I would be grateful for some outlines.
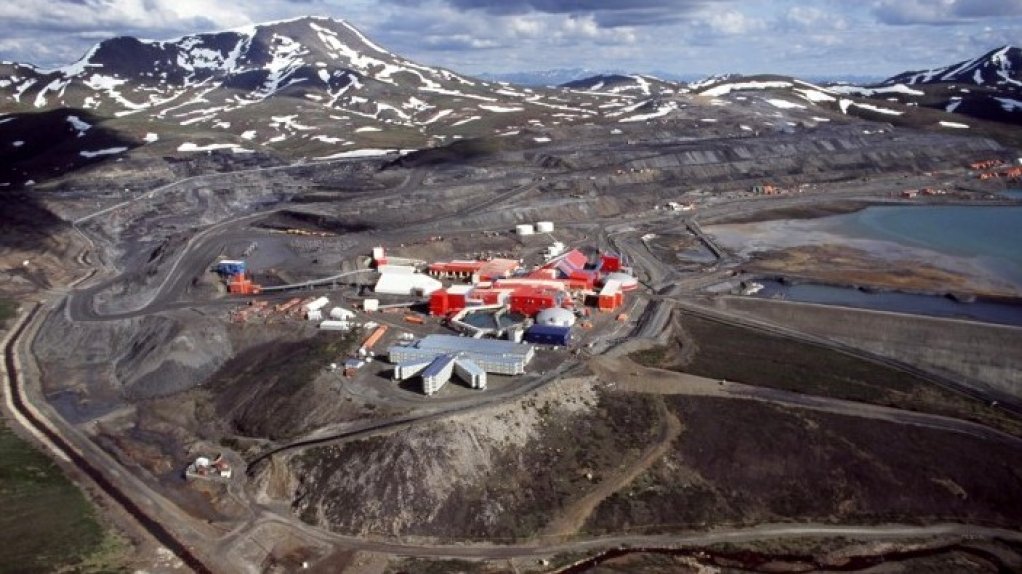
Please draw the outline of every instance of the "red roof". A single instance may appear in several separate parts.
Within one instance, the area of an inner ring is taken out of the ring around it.
[[[564,263],[568,267],[575,270],[583,270],[588,262],[588,257],[583,253],[577,249],[573,249],[553,259],[542,267],[548,269],[558,268],[560,263]]]

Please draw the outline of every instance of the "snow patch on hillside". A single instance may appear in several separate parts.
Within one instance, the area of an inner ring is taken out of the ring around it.
[[[92,127],[92,125],[82,120],[76,115],[69,115],[66,119],[78,133],[78,137],[83,137],[88,130]]]
[[[806,109],[806,106],[799,104],[780,99],[766,99],[765,101],[771,105],[778,108],[783,109]]]
[[[126,147],[115,147],[92,151],[80,151],[79,155],[86,158],[93,158],[105,155],[111,155],[125,152],[129,149]]]
[[[521,107],[508,107],[495,105],[479,104],[477,107],[480,109],[497,113],[503,113],[520,112],[525,110]]]
[[[218,143],[203,145],[201,146],[191,142],[184,142],[178,146],[177,151],[180,152],[193,152],[210,151],[224,149],[229,149],[235,153],[244,153],[253,151],[241,147],[240,145],[231,143]]]
[[[726,95],[733,91],[739,90],[758,89],[778,89],[789,88],[794,85],[790,82],[786,81],[751,81],[747,82],[726,83],[699,92],[698,95],[716,97]]]

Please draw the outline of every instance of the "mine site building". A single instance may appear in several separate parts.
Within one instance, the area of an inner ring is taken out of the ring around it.
[[[465,357],[460,357],[455,360],[454,370],[455,374],[465,382],[473,389],[485,390],[487,385],[487,374],[485,370],[473,361]]]
[[[379,267],[380,275],[373,291],[380,294],[415,296],[427,296],[443,287],[441,282],[427,275],[418,273],[414,267],[388,265]]]
[[[431,362],[422,372],[423,390],[424,394],[429,395],[434,394],[442,388],[450,379],[454,369],[455,355],[440,355]]]
[[[223,276],[230,277],[246,273],[246,262],[241,260],[220,260],[216,266],[216,272]]]
[[[560,307],[565,303],[566,297],[564,291],[549,288],[537,287],[522,287],[514,291],[509,298],[510,307],[512,311],[531,317],[543,310],[554,307]]]
[[[614,280],[606,282],[598,295],[598,307],[600,311],[610,312],[623,305],[623,294],[620,282]]]
[[[473,292],[473,287],[468,285],[456,285],[448,288],[435,291],[431,294],[429,306],[431,315],[436,316],[442,316],[464,309],[468,304],[468,299]]]
[[[388,351],[390,362],[402,365],[407,362],[427,359],[431,361],[441,355],[450,354],[469,359],[489,374],[514,375],[524,374],[526,365],[532,360],[535,351],[531,345],[491,339],[477,339],[448,335],[432,334],[405,346],[393,346]]]
[[[479,260],[455,260],[448,262],[438,262],[430,264],[428,268],[429,275],[445,279],[455,279],[468,282],[477,283],[483,281],[490,281],[510,277],[521,265],[519,261],[511,259],[496,258],[485,261]]]
[[[545,325],[537,324],[529,328],[525,333],[524,338],[526,342],[543,345],[569,346],[571,339],[571,327],[550,325]]]

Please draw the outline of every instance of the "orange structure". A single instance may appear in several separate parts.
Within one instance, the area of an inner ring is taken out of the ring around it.
[[[243,273],[239,273],[231,277],[231,278],[228,284],[228,292],[233,294],[252,295],[261,293],[261,286],[253,283],[250,277]]]
[[[374,345],[379,342],[388,329],[387,325],[379,325],[365,340],[361,348],[364,351],[370,351]]]
[[[968,166],[973,170],[983,170],[998,166],[1004,163],[999,159],[990,159],[974,162]]]

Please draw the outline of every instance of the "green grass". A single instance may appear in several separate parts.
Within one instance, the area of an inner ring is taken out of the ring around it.
[[[67,479],[59,467],[44,454],[17,436],[7,426],[0,426],[0,512],[0,528],[4,542],[0,547],[0,573],[64,572],[109,572],[126,571],[127,543],[117,535],[107,530],[98,518],[93,507],[78,488]]]

